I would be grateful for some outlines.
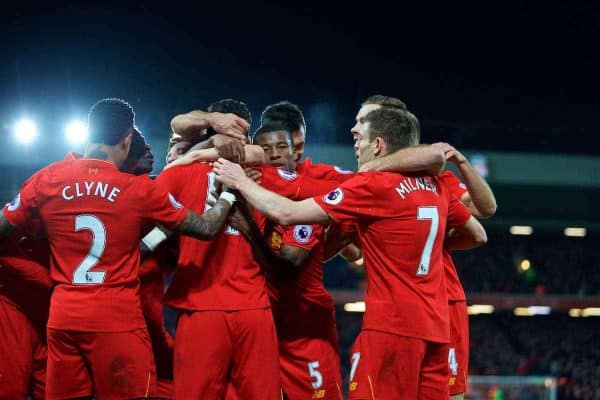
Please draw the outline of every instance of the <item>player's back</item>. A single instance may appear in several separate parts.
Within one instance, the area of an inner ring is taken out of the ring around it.
[[[333,218],[340,221],[344,219],[344,214],[354,216],[363,250],[368,284],[366,296],[367,310],[364,320],[364,328],[378,329],[402,335],[434,341],[448,341],[448,329],[447,302],[443,277],[442,246],[449,210],[449,192],[432,177],[383,172],[379,173],[361,173],[321,199]]]
[[[254,259],[250,245],[240,233],[227,225],[212,241],[203,241],[184,236],[180,237],[180,244],[178,266],[165,298],[166,303],[176,308],[199,311],[204,310],[241,310],[263,308],[270,306],[266,294],[264,277],[258,264]],[[209,163],[195,163],[189,165],[174,167],[165,171],[157,178],[157,182],[176,196],[182,203],[201,214],[210,207],[206,200],[216,188],[215,176]]]
[[[149,211],[149,179],[119,172],[115,165],[105,161],[93,159],[78,159],[55,163],[34,175],[35,201],[49,238],[51,253],[51,277],[57,283],[52,298],[52,304],[48,326],[53,328],[80,331],[116,331],[137,329],[145,326],[137,293],[139,284],[138,277],[140,227]]]

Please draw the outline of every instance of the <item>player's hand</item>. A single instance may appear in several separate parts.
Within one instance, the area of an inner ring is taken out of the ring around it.
[[[240,232],[247,237],[250,233],[251,228],[250,227],[250,223],[247,218],[246,214],[244,212],[241,207],[245,206],[236,202],[233,208],[228,217],[228,224],[232,227]]]
[[[260,183],[262,177],[262,173],[259,171],[255,169],[250,168],[246,168],[245,171],[247,177],[258,183]]]
[[[224,158],[236,163],[245,163],[245,151],[244,144],[239,140],[222,134],[218,134],[210,138],[210,142],[215,148],[219,154],[220,157]]]
[[[223,113],[213,112],[208,115],[208,121],[211,127],[218,133],[235,138],[243,142],[247,142],[247,133],[250,126],[248,122],[234,114],[230,113]]]
[[[223,158],[219,158],[219,160],[213,164],[213,170],[216,174],[217,181],[221,182],[228,187],[232,189],[237,190],[240,182],[251,180],[247,177],[245,172],[239,164],[233,163]]]
[[[432,145],[437,146],[441,148],[444,152],[446,161],[450,161],[456,165],[463,163],[467,160],[465,156],[461,153],[453,146],[447,143],[443,142],[439,142]]]

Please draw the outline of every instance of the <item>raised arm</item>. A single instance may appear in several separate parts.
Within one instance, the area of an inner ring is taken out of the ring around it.
[[[456,165],[461,175],[463,181],[467,187],[468,192],[463,195],[460,200],[467,206],[472,214],[479,218],[489,218],[495,214],[497,207],[496,199],[490,187],[483,177],[479,174],[465,156],[452,146],[446,145],[450,147],[446,153],[448,160]]]
[[[206,129],[211,128],[216,132],[242,140],[247,140],[247,134],[249,127],[248,122],[234,114],[228,113],[227,114],[215,112],[205,112],[200,110],[196,110],[183,114],[176,115],[171,121],[171,127],[174,132],[182,136],[186,140],[190,140],[194,141],[199,138],[207,138]]]
[[[395,152],[368,162],[362,165],[360,169],[361,172],[368,171],[379,171],[410,172],[423,171],[435,175],[439,174],[444,167],[446,158],[442,146],[436,145],[422,145],[400,149]]]
[[[175,166],[186,165],[195,162],[202,162],[215,161],[220,157],[229,159],[233,157],[232,153],[230,153],[228,149],[207,148],[205,149],[193,150],[189,151],[183,156],[169,164],[164,168],[167,169]],[[243,153],[242,159],[244,163],[248,165],[260,165],[264,164],[264,151],[260,146],[254,145],[244,145],[242,149]],[[232,151],[237,152],[237,149]]]
[[[237,190],[247,199],[250,204],[268,218],[282,225],[288,225],[302,223],[318,223],[322,224],[330,222],[330,218],[320,206],[312,199],[307,199],[302,201],[296,202],[272,192],[268,191],[246,176],[245,172],[238,164],[232,163],[227,160],[220,158],[214,165],[214,171],[217,176],[217,180],[231,189]]]
[[[233,197],[230,193],[222,193],[220,198],[212,208],[207,210],[202,216],[191,210],[188,210],[186,217],[180,225],[174,230],[185,235],[194,237],[201,240],[211,240],[217,235],[225,222],[234,200],[223,196],[226,194]]]
[[[461,227],[451,229],[448,233],[445,243],[444,243],[447,248],[451,250],[465,250],[479,247],[487,243],[487,235],[485,230],[478,220],[475,217],[471,216],[467,223]]]

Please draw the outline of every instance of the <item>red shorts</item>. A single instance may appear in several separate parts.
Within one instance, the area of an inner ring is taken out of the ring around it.
[[[46,362],[47,352],[43,335],[31,324],[29,320],[17,306],[5,300],[0,295],[0,399],[24,399],[28,394],[37,399],[45,399]]]
[[[449,395],[447,383],[448,369],[447,361],[448,349],[448,344],[428,342],[420,339],[405,337],[389,333],[369,330],[362,330],[355,344],[351,355],[350,390],[349,400],[433,400],[448,399]]]
[[[184,312],[180,314],[176,331],[174,368],[175,382],[175,399],[218,399],[224,396],[226,387],[231,384],[238,398],[246,400],[281,400],[281,393],[279,375],[279,364],[276,333],[270,308],[239,311],[204,311]]]
[[[89,396],[95,393],[95,397],[101,399],[126,399],[156,396],[156,379],[155,366],[149,337],[146,328],[132,331],[111,333],[81,332],[66,331],[48,328],[48,361],[47,396],[48,400]]]
[[[448,356],[449,374],[449,382],[450,395],[456,395],[466,392],[468,372],[469,350],[469,325],[467,307],[466,301],[450,301],[449,308],[451,341]]]
[[[274,313],[279,343],[280,363],[282,387],[285,397],[291,399],[326,399],[341,400],[341,371],[339,353],[339,345],[336,328],[334,310],[321,307],[315,307],[305,312],[298,310],[282,309]]]

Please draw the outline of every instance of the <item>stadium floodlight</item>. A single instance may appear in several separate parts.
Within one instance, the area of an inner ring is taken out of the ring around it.
[[[26,119],[22,119],[15,124],[14,131],[14,135],[16,140],[24,144],[30,144],[37,136],[37,128],[35,124],[32,120]]]
[[[358,301],[356,302],[345,303],[344,306],[344,310],[347,312],[365,312],[366,308],[365,302],[363,301]]]
[[[88,135],[88,129],[87,124],[83,122],[78,120],[74,120],[67,124],[65,130],[65,134],[68,141],[72,144],[82,144],[86,142]]]
[[[564,235],[568,237],[585,237],[587,232],[585,227],[566,227],[564,230]]]
[[[600,316],[600,307],[587,307],[589,308],[584,308],[582,311],[582,317],[587,317],[594,316],[596,317]]]
[[[517,316],[529,316],[542,315],[546,315],[550,314],[551,311],[551,307],[547,306],[531,306],[527,307],[516,307],[514,310],[514,315]]]
[[[531,235],[533,232],[533,227],[529,226],[525,226],[515,225],[510,227],[510,233],[513,235]]]
[[[472,305],[467,307],[468,314],[471,315],[488,314],[492,314],[496,308],[492,305],[486,304],[474,304]]]
[[[524,259],[520,262],[519,266],[521,270],[522,271],[524,272],[529,270],[531,268],[531,264],[530,260],[526,259]]]

